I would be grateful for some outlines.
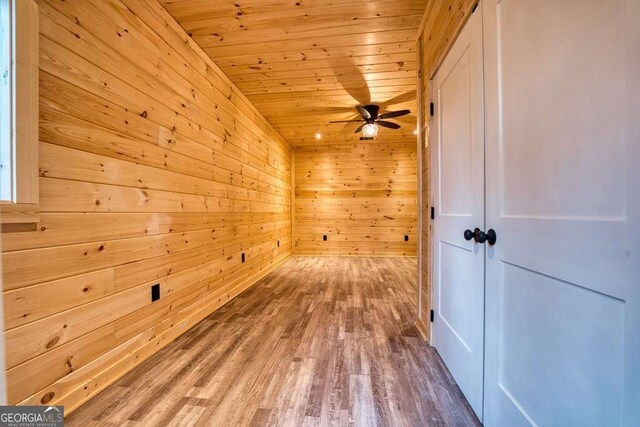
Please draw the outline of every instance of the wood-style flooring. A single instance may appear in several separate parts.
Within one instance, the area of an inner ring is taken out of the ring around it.
[[[170,425],[223,426],[251,425],[426,426],[462,426],[479,424],[457,386],[451,378],[436,351],[422,340],[414,326],[416,261],[409,258],[295,257],[220,309],[70,415],[66,421],[68,426],[111,425],[166,426]]]

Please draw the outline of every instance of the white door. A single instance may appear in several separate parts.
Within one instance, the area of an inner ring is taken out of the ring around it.
[[[481,12],[477,10],[470,18],[433,80],[433,95],[435,110],[432,132],[434,136],[432,177],[436,215],[434,225],[434,282],[433,305],[435,313],[432,342],[479,418],[482,419],[483,389],[484,253],[484,245],[464,238],[464,231],[484,228],[484,142],[483,109],[482,34]]]
[[[483,0],[486,106],[487,227],[497,231],[497,245],[487,248],[485,404],[484,420],[486,426],[640,426],[640,27],[640,2],[636,0]]]

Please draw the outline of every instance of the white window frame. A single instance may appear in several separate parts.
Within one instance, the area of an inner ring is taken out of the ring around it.
[[[39,56],[38,6],[34,0],[0,0],[10,2],[11,64],[10,77],[12,97],[10,104],[12,177],[10,194],[0,200],[0,224],[20,223],[33,223],[39,221],[38,150],[38,133],[39,123],[38,104],[39,68],[38,64]]]

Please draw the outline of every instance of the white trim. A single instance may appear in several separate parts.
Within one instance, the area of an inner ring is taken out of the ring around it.
[[[1,223],[21,223],[38,221],[39,188],[39,156],[38,152],[39,138],[38,132],[39,126],[39,13],[37,3],[33,0],[10,0],[12,8],[12,43],[15,48],[12,64],[12,78],[13,104],[11,113],[13,125],[12,134],[12,147],[14,159],[13,166],[14,180],[11,199],[0,203]]]

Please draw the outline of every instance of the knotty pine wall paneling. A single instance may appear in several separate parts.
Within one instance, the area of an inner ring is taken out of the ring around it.
[[[433,222],[430,215],[432,204],[430,170],[431,152],[430,148],[432,136],[430,132],[431,121],[430,112],[430,104],[432,97],[430,90],[430,83],[463,26],[472,12],[478,0],[430,0],[427,4],[418,34],[417,49],[420,53],[421,62],[419,66],[421,79],[418,90],[421,91],[420,97],[422,101],[420,113],[422,120],[418,120],[423,127],[421,131],[422,144],[421,152],[422,168],[421,172],[422,206],[421,217],[422,221],[421,252],[420,290],[418,305],[419,309],[417,325],[421,332],[430,340],[430,332],[429,323],[431,306],[432,267],[432,238]]]
[[[298,146],[295,151],[295,253],[310,255],[358,255],[415,256],[417,248],[417,169],[416,156],[417,148],[415,142],[385,142],[381,139],[373,141],[360,141],[349,144],[330,144],[315,146]]]
[[[62,404],[70,412],[291,256],[291,154],[290,147],[169,15],[156,0],[40,0],[40,221],[34,231],[6,232],[2,235],[6,356],[9,404]],[[161,284],[161,300],[151,303],[151,285]]]

